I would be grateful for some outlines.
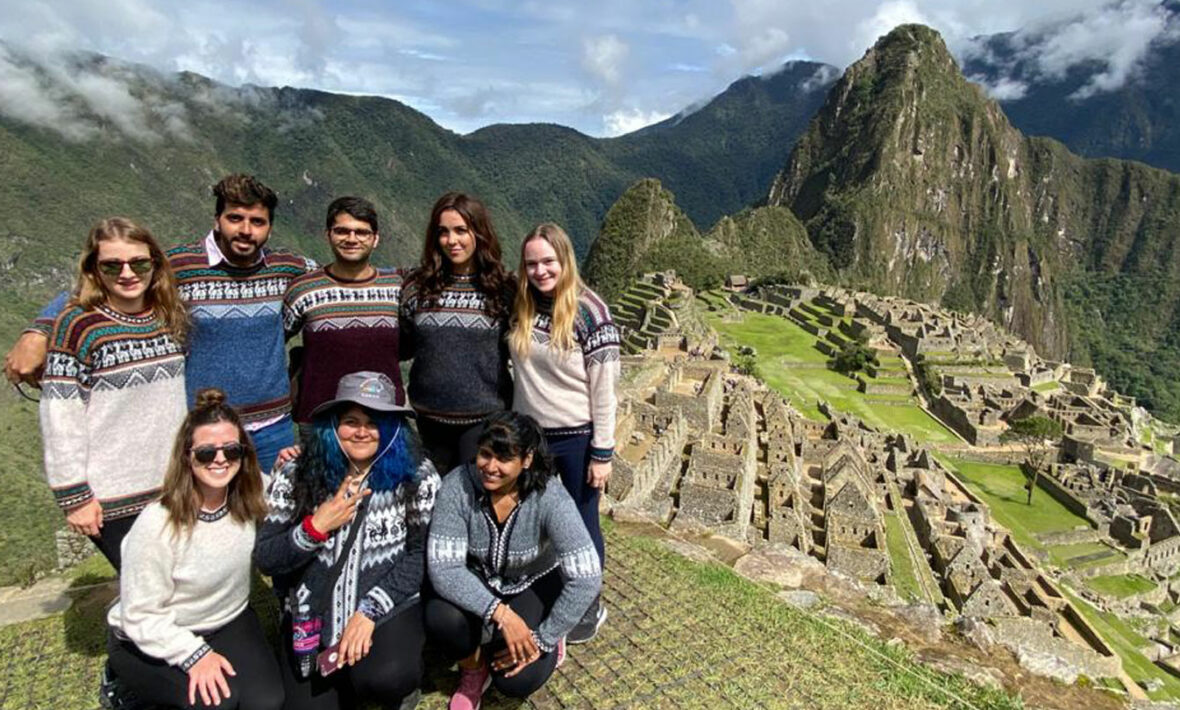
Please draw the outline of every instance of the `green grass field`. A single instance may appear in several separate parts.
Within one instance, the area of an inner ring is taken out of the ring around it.
[[[895,404],[896,399],[873,399],[874,395],[866,395],[857,391],[854,380],[826,368],[827,357],[813,347],[816,338],[793,322],[777,316],[746,312],[741,322],[727,323],[715,314],[708,314],[709,322],[729,345],[746,345],[756,349],[759,376],[770,386],[785,396],[805,415],[814,419],[823,419],[816,405],[818,399],[824,400],[837,409],[857,416],[872,426],[906,433],[927,444],[954,443],[960,441],[949,430],[913,403]]]
[[[1120,561],[1126,558],[1125,554],[1111,547],[1100,542],[1085,542],[1063,545],[1054,545],[1047,548],[1052,562],[1060,567],[1067,567],[1073,569],[1084,569]]]
[[[906,543],[904,527],[905,523],[897,513],[888,513],[884,515],[886,531],[886,541],[892,564],[892,585],[899,596],[910,601],[937,602],[941,599],[929,599],[924,592],[918,575],[925,575],[930,588],[937,591],[937,586],[930,577],[929,567],[922,568],[923,563],[914,560]]]
[[[1086,585],[1099,593],[1114,596],[1121,598],[1148,592],[1157,588],[1156,583],[1138,574],[1126,574],[1122,575],[1102,575],[1091,577],[1085,580]]]
[[[1151,698],[1157,700],[1180,699],[1180,680],[1157,666],[1138,650],[1149,641],[1115,615],[1097,609],[1063,587],[1063,592],[1080,612],[1101,635],[1120,658],[1124,669],[1131,678],[1138,682],[1158,680],[1164,684],[1160,690],[1148,693]]]
[[[1089,525],[1085,519],[1073,513],[1040,489],[1034,491],[1031,505],[1026,504],[1027,493],[1024,487],[1025,479],[1018,466],[992,464],[941,456],[941,461],[957,473],[964,482],[988,504],[996,521],[1010,530],[1018,544],[1039,549],[1046,547],[1035,537],[1041,533],[1066,531]]]

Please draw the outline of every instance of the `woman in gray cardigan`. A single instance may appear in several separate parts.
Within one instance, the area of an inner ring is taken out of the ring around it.
[[[437,597],[428,600],[425,607],[426,630],[452,658],[459,660],[460,682],[449,707],[477,710],[483,692],[492,683],[505,695],[525,698],[543,685],[564,657],[565,637],[595,599],[602,584],[599,557],[574,504],[562,484],[550,485],[555,471],[538,424],[525,414],[505,412],[491,416],[480,436],[475,464],[462,465],[445,478],[436,501],[427,547],[427,569]]]

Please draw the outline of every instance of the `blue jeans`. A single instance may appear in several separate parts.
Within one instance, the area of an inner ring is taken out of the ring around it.
[[[295,444],[294,428],[291,416],[284,416],[283,418],[256,431],[250,432],[250,436],[255,449],[261,471],[264,476],[270,474],[279,451]]]
[[[572,498],[598,553],[600,563],[604,564],[604,542],[600,527],[599,514],[598,510],[600,493],[599,489],[591,487],[586,480],[590,462],[591,434],[558,434],[546,433],[545,437],[554,463],[560,475],[562,482]]]

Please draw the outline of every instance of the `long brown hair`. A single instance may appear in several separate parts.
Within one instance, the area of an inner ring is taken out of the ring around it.
[[[175,277],[169,262],[155,238],[148,229],[124,217],[111,217],[99,221],[89,232],[79,264],[72,302],[86,310],[92,310],[107,300],[108,294],[98,271],[98,256],[99,244],[106,241],[119,241],[144,244],[148,247],[153,266],[151,281],[145,294],[145,303],[162,322],[174,340],[183,345],[189,326],[188,312],[180,298]]]
[[[475,239],[474,268],[476,284],[487,300],[488,314],[494,319],[506,314],[511,299],[509,295],[513,281],[502,265],[500,242],[485,205],[478,199],[461,192],[448,192],[440,197],[434,205],[426,231],[421,261],[409,280],[416,286],[419,302],[426,303],[437,299],[452,277],[451,263],[439,245],[438,232],[442,213],[452,209],[462,217]]]
[[[534,322],[537,311],[537,298],[528,281],[524,250],[531,241],[539,239],[546,241],[552,246],[562,269],[554,291],[554,300],[551,318],[551,342],[560,351],[571,351],[575,345],[574,324],[578,310],[578,299],[585,287],[579,275],[575,254],[571,241],[565,231],[556,223],[541,223],[524,238],[521,247],[521,257],[517,272],[517,289],[515,297],[509,343],[514,352],[519,356],[527,358],[530,351]]]
[[[266,512],[261,473],[254,449],[237,412],[227,404],[225,393],[215,387],[198,390],[194,408],[189,412],[177,435],[165,477],[160,502],[167,511],[174,533],[190,532],[197,521],[202,498],[196,486],[189,457],[195,429],[200,426],[228,422],[235,426],[244,452],[238,472],[229,484],[227,499],[229,513],[238,523],[261,522]]]

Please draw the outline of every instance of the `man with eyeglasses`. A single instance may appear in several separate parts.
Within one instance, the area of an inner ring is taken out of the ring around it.
[[[295,419],[303,432],[309,430],[312,410],[335,396],[337,384],[344,375],[359,371],[371,371],[385,374],[394,382],[396,404],[405,405],[405,398],[398,358],[398,312],[403,275],[400,269],[378,269],[369,262],[380,240],[377,213],[372,203],[360,197],[340,197],[328,206],[326,221],[326,237],[334,257],[333,263],[291,281],[283,300],[283,319],[288,338],[302,333],[303,348],[300,357],[293,356],[298,368]]]
[[[187,341],[186,388],[190,407],[199,388],[217,387],[226,392],[229,403],[239,410],[263,471],[268,472],[280,450],[295,443],[282,316],[282,297],[292,280],[316,268],[316,262],[287,250],[267,248],[278,196],[253,176],[232,173],[212,188],[216,199],[214,228],[202,239],[174,247],[167,252],[183,302],[188,306],[192,325]],[[66,301],[64,294],[48,306],[5,358],[5,371],[9,381],[37,383],[44,363],[49,330]]]

